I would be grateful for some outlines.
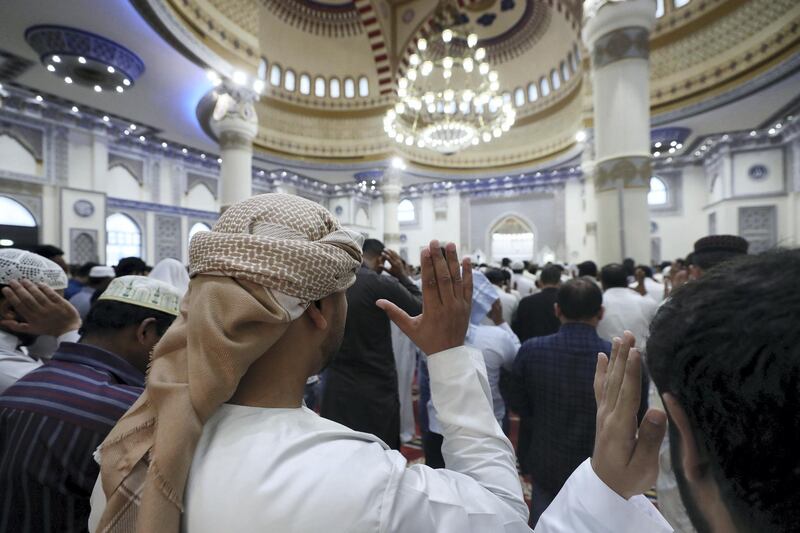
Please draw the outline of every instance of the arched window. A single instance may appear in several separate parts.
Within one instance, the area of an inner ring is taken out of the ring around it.
[[[311,80],[309,74],[301,74],[299,80],[299,90],[301,94],[305,95],[309,95],[311,91]]]
[[[516,107],[522,107],[525,103],[525,93],[523,89],[521,88],[517,88],[514,93],[514,102]]]
[[[284,76],[284,89],[288,91],[295,91],[296,85],[296,79],[294,71],[290,69],[287,69]]]
[[[360,97],[367,97],[369,94],[369,83],[366,77],[363,76],[359,78],[358,85],[358,92]]]
[[[534,235],[529,225],[519,218],[513,215],[510,215],[505,217],[493,226],[490,232],[491,238],[491,252],[492,260],[499,262],[503,257],[507,257],[513,260],[528,260],[532,258],[534,254]]]
[[[138,225],[129,217],[121,213],[115,213],[106,218],[106,232],[107,236],[106,253],[106,264],[114,266],[124,257],[141,257],[142,253],[141,238],[141,231]]]
[[[659,206],[667,204],[667,188],[665,183],[661,178],[653,176],[650,180],[650,188],[647,199],[649,205],[654,206]]]
[[[675,8],[680,8],[686,5],[691,1],[689,0],[674,0],[673,4]]]
[[[533,82],[528,85],[527,91],[528,93],[528,101],[533,102],[537,100],[539,96],[537,84]]]
[[[201,222],[197,222],[190,228],[188,236],[188,240],[191,241],[192,237],[198,232],[209,231],[211,230],[210,226],[206,224]]]
[[[547,97],[550,93],[550,86],[547,78],[546,77],[542,77],[539,82],[540,88],[540,93],[542,97]]]
[[[346,98],[355,98],[355,84],[353,78],[346,78],[344,81],[344,94]]]
[[[334,77],[330,79],[329,93],[331,98],[339,98],[341,95],[340,87],[340,83],[339,79]]]
[[[570,53],[569,55],[569,59],[570,63],[573,73],[576,73],[578,70],[578,64],[575,53]]]
[[[576,42],[573,46],[573,50],[576,61],[579,62],[581,61],[580,49],[577,43]]]
[[[20,203],[13,199],[5,196],[0,196],[0,225],[4,225],[28,227],[36,227],[37,223],[30,211]]]
[[[411,223],[416,221],[416,216],[415,207],[412,201],[408,199],[403,199],[398,205],[397,213],[398,221],[401,223]]]
[[[557,70],[553,69],[554,70],[551,70],[550,76],[552,84],[552,90],[555,91],[559,89],[561,84],[560,76]]]
[[[570,78],[570,73],[566,62],[561,62],[560,65],[561,76],[564,82],[568,81]]]
[[[324,97],[326,93],[326,83],[325,79],[321,77],[317,77],[315,80],[314,92],[315,96],[320,97]]]
[[[270,71],[270,85],[278,87],[281,85],[281,67],[277,64],[272,64]]]
[[[257,78],[262,80],[266,79],[268,63],[266,57],[262,56],[260,60],[257,72]]]
[[[664,16],[665,12],[664,0],[656,0],[656,10],[655,14],[656,18],[660,18]]]

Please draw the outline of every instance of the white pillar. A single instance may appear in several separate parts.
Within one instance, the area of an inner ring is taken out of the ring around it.
[[[649,80],[649,35],[655,20],[655,0],[587,0],[584,5],[584,19],[583,39],[591,54],[594,107],[595,164],[591,180],[596,201],[597,217],[597,255],[601,265],[631,257],[640,263],[650,263],[650,227],[647,197],[651,172]]]
[[[245,88],[226,84],[221,88],[210,125],[217,136],[221,152],[221,184],[220,203],[222,210],[237,202],[252,196],[252,143],[258,131],[258,121],[253,102],[259,97],[255,92]]]
[[[390,166],[385,172],[381,186],[383,202],[384,226],[384,235],[383,240],[386,247],[396,250],[400,247],[400,227],[398,219],[398,206],[402,189],[400,169]]]

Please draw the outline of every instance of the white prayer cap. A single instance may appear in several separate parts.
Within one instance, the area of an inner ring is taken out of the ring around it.
[[[67,276],[61,267],[53,261],[33,253],[13,248],[0,249],[0,284],[6,285],[11,281],[18,281],[26,279],[32,282],[46,285],[55,290],[62,290],[68,287]]]
[[[111,278],[115,277],[115,272],[113,268],[109,266],[95,266],[90,269],[89,276],[91,278]]]
[[[170,285],[158,280],[142,276],[121,276],[112,280],[108,287],[98,299],[115,301],[147,308],[173,315],[179,315],[179,307],[182,295],[177,289]]]
[[[525,268],[525,266],[523,262],[518,260],[513,262],[512,262],[510,266],[512,270],[521,270]]]

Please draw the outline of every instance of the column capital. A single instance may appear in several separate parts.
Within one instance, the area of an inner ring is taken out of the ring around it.
[[[589,50],[594,53],[599,40],[619,30],[628,29],[637,30],[640,34],[643,30],[648,38],[655,21],[655,0],[585,0],[583,10],[584,14],[583,23],[582,39]]]
[[[225,83],[221,88],[215,105],[210,124],[212,129],[217,136],[222,150],[230,148],[251,149],[253,140],[258,132],[258,120],[255,110],[254,103],[260,98],[257,93],[247,88]]]

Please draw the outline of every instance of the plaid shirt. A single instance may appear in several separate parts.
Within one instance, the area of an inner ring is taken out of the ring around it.
[[[142,393],[145,376],[122,358],[96,347],[84,344],[62,343],[49,363],[29,373],[0,396],[0,532],[63,532],[86,531],[89,517],[89,499],[100,469],[93,459],[93,453],[119,419]]]
[[[532,434],[529,450],[518,450],[521,461],[525,461],[532,478],[539,486],[553,494],[558,492],[572,472],[588,457],[592,455],[595,433],[596,406],[593,389],[593,384],[598,352],[610,354],[611,344],[599,337],[592,326],[578,323],[565,323],[555,335],[533,338],[524,342],[515,361],[510,382],[510,406],[522,416],[530,418]]]

